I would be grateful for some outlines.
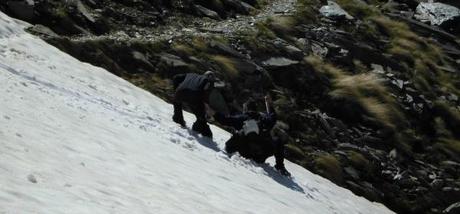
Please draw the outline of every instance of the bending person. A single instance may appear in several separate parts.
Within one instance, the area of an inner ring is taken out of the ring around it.
[[[284,165],[284,144],[280,137],[272,136],[274,133],[270,131],[275,126],[277,118],[273,107],[271,97],[265,96],[266,112],[257,112],[257,103],[251,99],[243,105],[243,113],[235,115],[224,115],[220,113],[216,113],[214,116],[215,120],[223,125],[234,127],[236,131],[226,143],[225,151],[230,154],[235,152],[239,152],[241,156],[255,161],[258,163],[264,163],[267,158],[273,155],[275,156],[276,162],[275,168],[282,174],[286,176],[290,176]]]
[[[206,119],[206,109],[205,105],[208,101],[209,94],[213,87],[215,79],[215,74],[211,71],[206,71],[203,75],[192,73],[174,75],[173,80],[173,86],[175,91],[173,103],[174,109],[173,121],[185,127],[185,122],[183,116],[183,104],[187,104],[196,118],[191,130],[193,130],[207,137],[212,137],[212,133]]]

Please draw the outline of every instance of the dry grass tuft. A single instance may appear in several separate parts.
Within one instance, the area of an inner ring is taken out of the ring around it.
[[[225,73],[228,77],[232,79],[237,77],[239,76],[239,72],[236,67],[234,60],[231,59],[231,58],[221,55],[216,55],[210,57],[212,61],[216,62],[219,66]]]

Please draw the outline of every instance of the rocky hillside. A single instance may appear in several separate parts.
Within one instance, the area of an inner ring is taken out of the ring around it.
[[[312,0],[172,0],[75,0],[71,1],[33,0],[16,1],[7,0],[0,2],[0,9],[12,16],[36,24],[29,30],[62,50],[83,61],[100,66],[165,99],[170,100],[171,88],[168,80],[177,73],[213,70],[228,83],[223,92],[236,110],[249,96],[260,98],[268,92],[273,96],[282,121],[275,130],[283,133],[288,144],[287,158],[368,199],[381,202],[398,213],[457,213],[460,205],[460,77],[460,6],[457,0],[447,0],[431,3],[420,0],[341,0],[332,1]]]

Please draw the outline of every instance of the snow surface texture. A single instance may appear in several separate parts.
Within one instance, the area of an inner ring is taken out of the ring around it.
[[[100,68],[79,61],[22,30],[27,24],[10,18],[0,12],[0,205],[0,213],[79,213],[253,213],[392,213],[381,204],[370,202],[298,166],[287,161],[286,167],[293,175],[292,179],[283,177],[273,170],[273,159],[269,159],[268,164],[259,165],[235,155],[230,158],[221,151],[230,134],[216,127],[212,127],[215,142],[199,136],[171,122],[172,106],[143,90],[138,88]],[[189,114],[185,114],[187,123],[192,124],[194,118]]]

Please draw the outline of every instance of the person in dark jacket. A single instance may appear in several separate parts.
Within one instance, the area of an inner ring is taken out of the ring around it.
[[[277,120],[275,111],[272,105],[271,97],[267,96],[265,97],[266,107],[266,112],[257,112],[257,103],[251,99],[243,105],[243,113],[234,115],[224,115],[217,112],[214,116],[216,121],[223,125],[233,127],[236,131],[226,143],[225,149],[228,154],[239,152],[241,156],[253,160],[258,163],[264,163],[267,158],[273,155],[275,156],[276,162],[275,168],[282,174],[286,176],[290,176],[284,165],[284,144],[280,137],[274,136],[272,129],[275,125]]]
[[[192,73],[174,75],[173,80],[173,86],[175,91],[173,103],[174,109],[173,121],[181,125],[181,126],[185,126],[185,122],[183,116],[182,108],[182,104],[186,104],[190,108],[192,112],[196,117],[196,122],[192,125],[192,130],[202,134],[203,136],[212,137],[212,133],[206,119],[206,103],[208,103],[208,99],[209,93],[212,89],[214,84],[215,79],[215,75],[213,71],[208,71],[203,75]]]

